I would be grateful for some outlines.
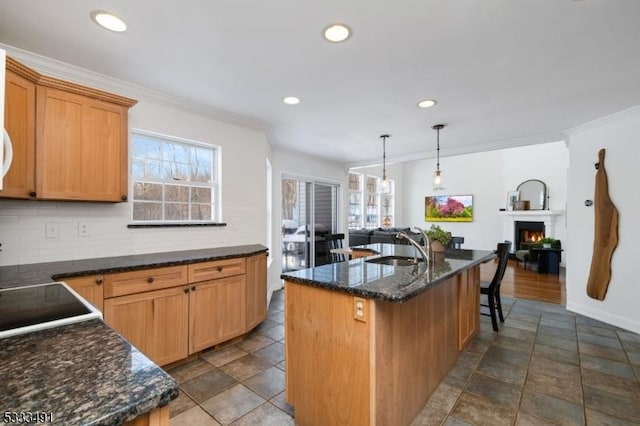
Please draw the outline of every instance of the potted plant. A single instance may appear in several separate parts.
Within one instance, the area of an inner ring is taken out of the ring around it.
[[[558,240],[553,238],[548,237],[544,237],[543,239],[539,241],[543,248],[551,248],[558,243]]]
[[[444,259],[444,253],[445,249],[449,244],[451,240],[452,236],[451,232],[446,231],[441,228],[437,225],[432,225],[426,232],[431,244],[431,249],[434,254],[435,260]]]

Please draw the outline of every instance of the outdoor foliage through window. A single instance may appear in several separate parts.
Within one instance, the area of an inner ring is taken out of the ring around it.
[[[139,133],[132,133],[131,168],[133,221],[156,222],[209,222],[217,220],[216,213],[217,184],[216,180],[218,151],[215,147],[162,138]]]

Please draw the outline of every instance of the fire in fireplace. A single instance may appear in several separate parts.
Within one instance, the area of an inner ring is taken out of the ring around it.
[[[526,244],[535,243],[541,240],[544,236],[545,227],[544,222],[535,222],[515,221],[514,233],[515,249],[517,250],[521,250],[521,244],[524,243]]]

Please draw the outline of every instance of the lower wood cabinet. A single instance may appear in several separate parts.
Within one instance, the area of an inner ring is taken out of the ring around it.
[[[188,357],[189,286],[184,286],[106,299],[104,303],[104,320],[108,324],[158,365],[163,365]]]
[[[249,331],[266,319],[267,313],[267,288],[266,284],[267,280],[267,253],[263,253],[246,258],[246,330]]]
[[[104,321],[156,363],[163,365],[183,359],[192,354],[242,335],[266,319],[266,252],[245,258],[239,258],[197,263],[186,266],[163,267],[104,275],[104,286],[97,286],[95,276],[66,280],[70,285],[89,300],[102,300],[103,295],[94,292],[104,291]]]
[[[246,283],[244,274],[231,277],[201,282],[191,286],[191,290],[189,294],[190,304],[189,331],[189,355],[245,333],[246,315],[245,307],[246,291]]]
[[[102,312],[103,312],[104,292],[104,279],[102,275],[97,275],[93,276],[88,276],[68,278],[62,280],[69,285],[72,289]]]

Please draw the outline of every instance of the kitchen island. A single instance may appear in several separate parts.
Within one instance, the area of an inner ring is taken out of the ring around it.
[[[494,258],[495,254],[489,251],[459,250],[449,252],[445,260],[428,264],[421,262],[416,266],[394,266],[369,262],[378,258],[389,256],[413,257],[415,249],[410,246],[387,244],[373,244],[359,247],[374,250],[378,255],[282,274],[285,284],[286,400],[294,407],[296,424],[407,425],[417,416],[441,381],[455,364],[460,354],[479,329],[479,265]]]

